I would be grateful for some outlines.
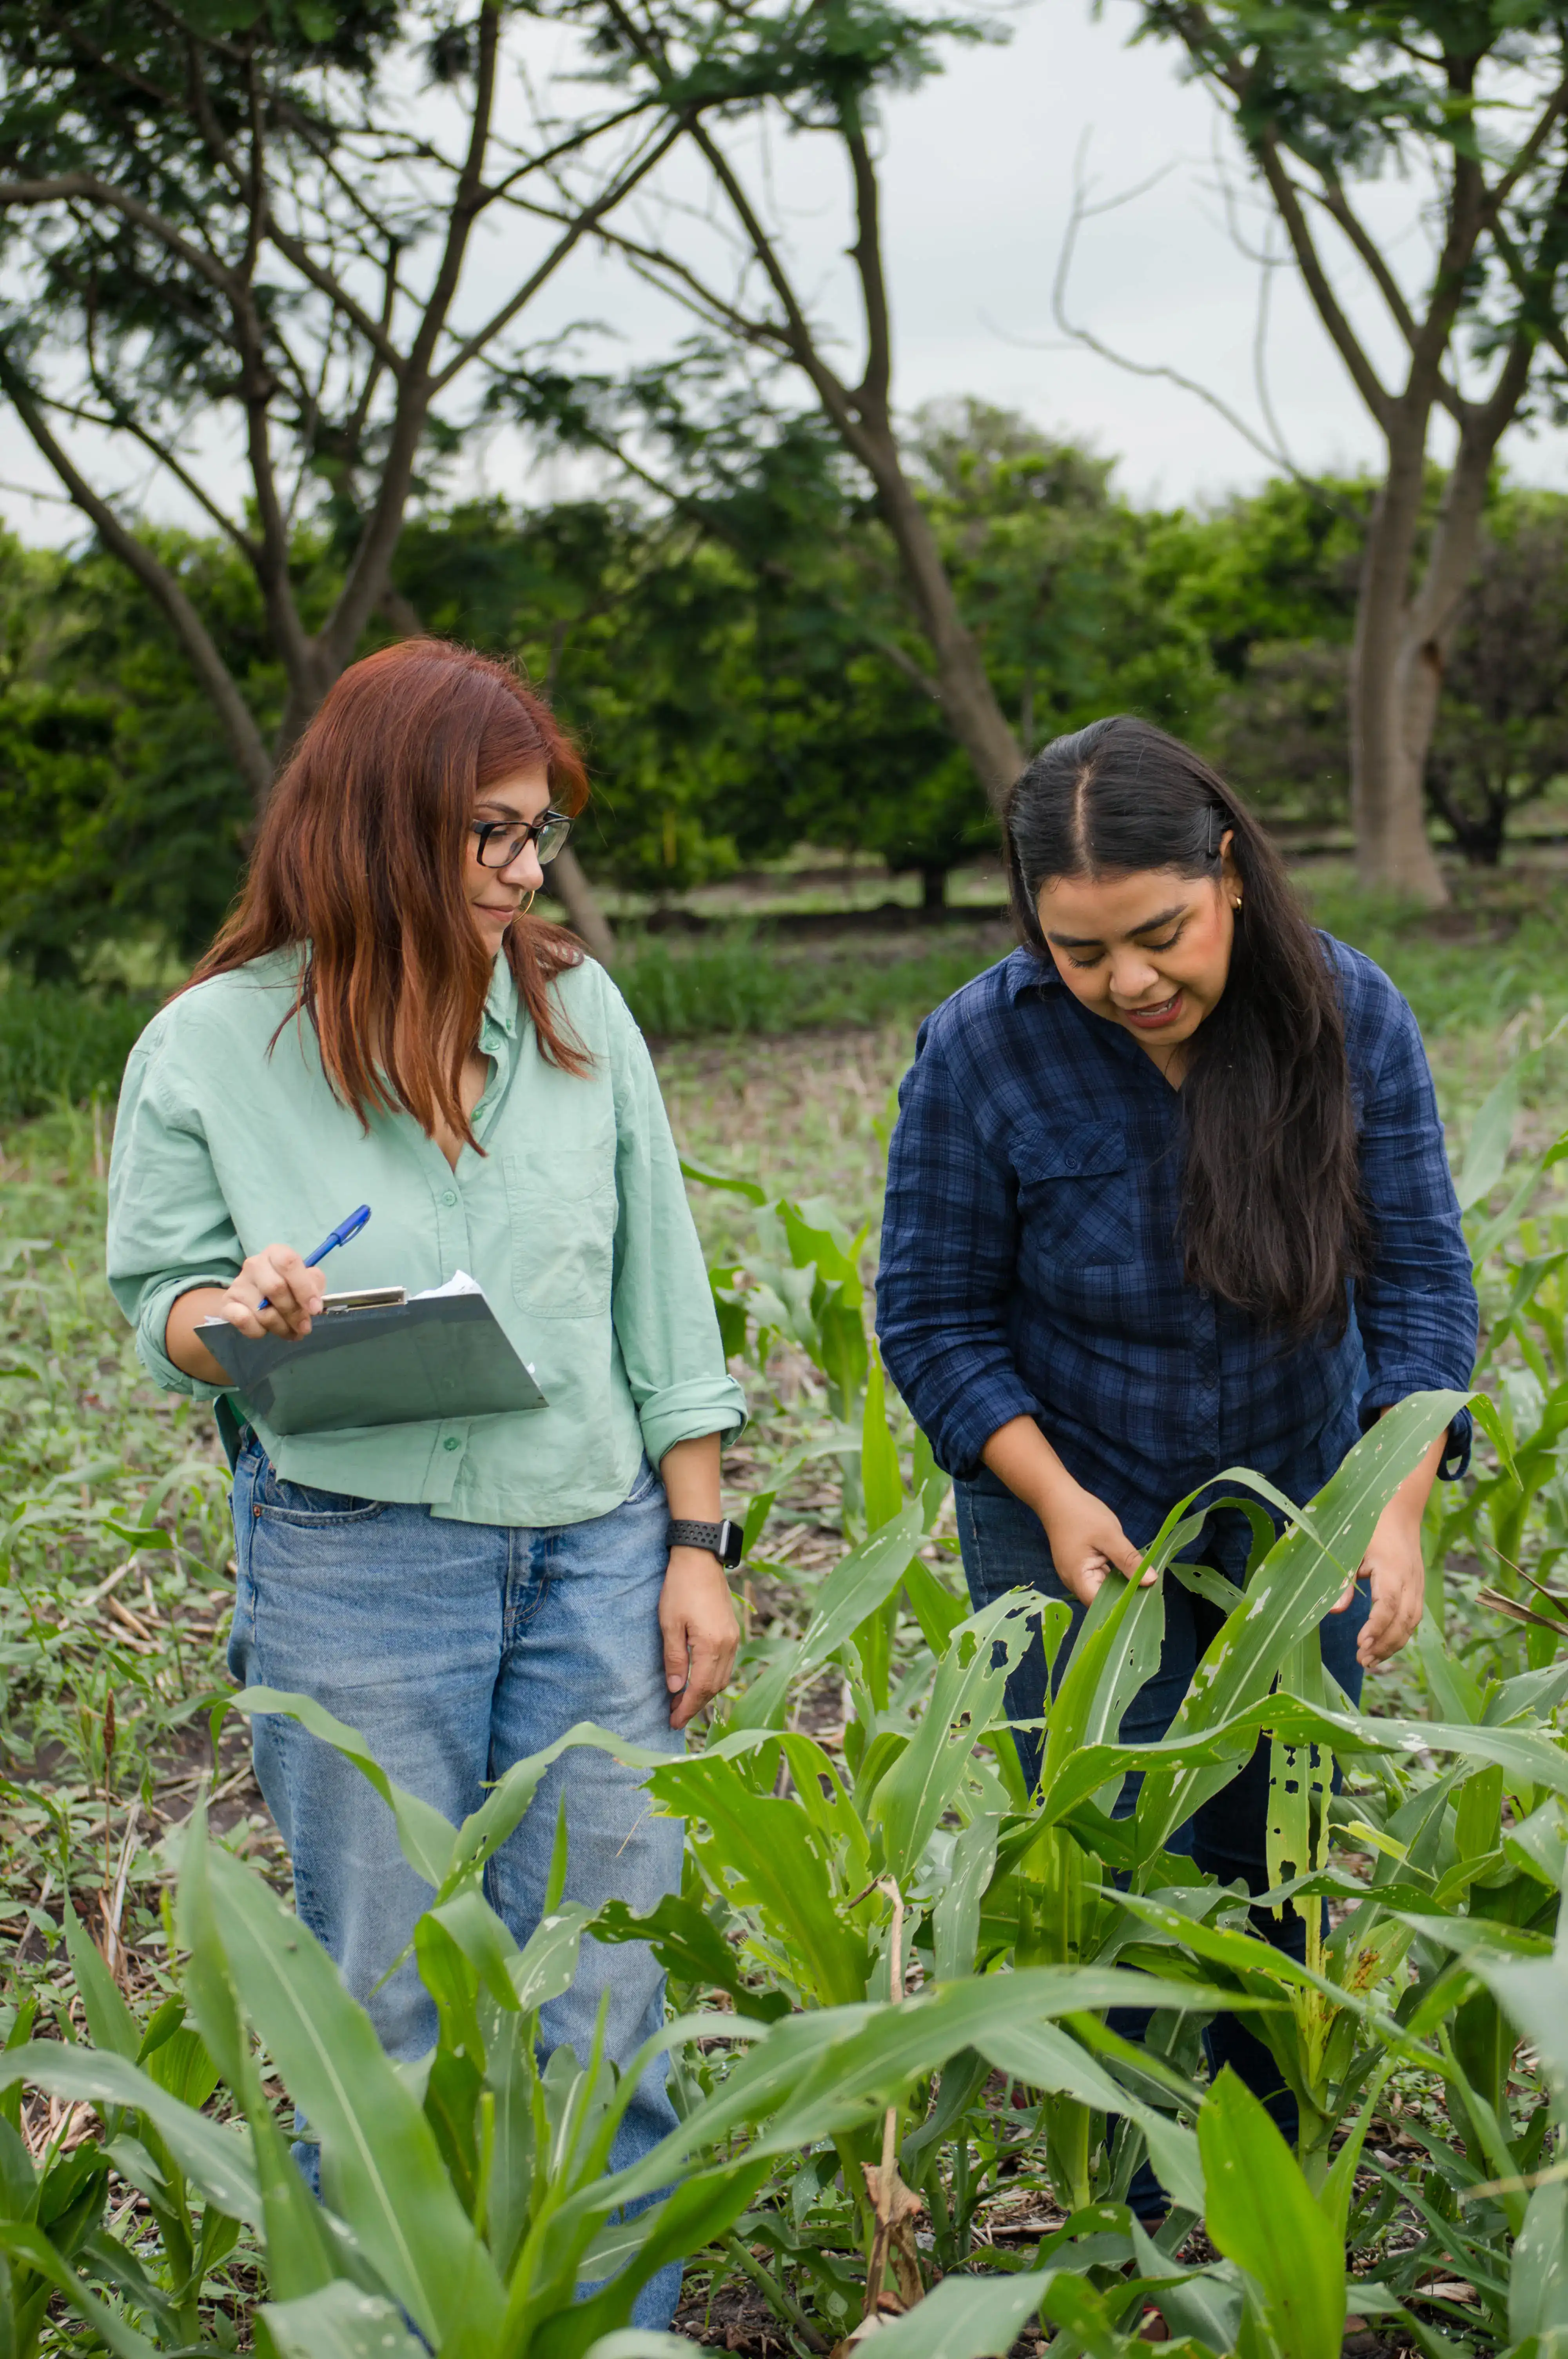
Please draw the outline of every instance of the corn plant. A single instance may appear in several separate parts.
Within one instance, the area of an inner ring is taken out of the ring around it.
[[[572,1745],[599,1744],[645,1766],[654,1760],[587,1726],[509,1772],[461,1829],[391,1784],[355,1735],[307,1699],[251,1690],[247,1710],[288,1712],[358,1766],[391,1807],[406,1856],[433,1889],[413,1940],[418,1970],[438,2009],[438,2046],[416,2070],[391,2064],[322,1950],[259,1876],[208,1841],[199,1815],[183,1847],[178,1930],[189,1960],[172,2016],[140,2030],[85,1945],[79,1960],[96,2048],[24,2040],[0,2057],[0,2089],[31,2088],[98,2109],[106,2136],[64,2173],[53,2158],[38,2182],[15,2168],[1,2242],[27,2306],[57,2292],[119,2354],[211,2349],[189,2309],[205,2267],[245,2229],[254,2237],[272,2298],[256,2316],[257,2345],[283,2359],[362,2351],[460,2359],[572,2359],[624,2324],[638,2288],[664,2264],[722,2236],[759,2193],[780,2158],[821,2140],[854,2139],[962,2056],[1004,2062],[1026,2023],[1035,2046],[1076,2043],[1053,2025],[1138,1995],[1180,2010],[1215,2004],[1205,1986],[1087,1967],[958,1979],[910,1999],[860,1997],[778,2017],[703,2014],[669,2023],[622,2074],[596,2053],[539,2056],[538,2008],[569,1984],[589,1912],[559,1897],[567,1871],[563,1835],[540,1928],[521,1949],[482,1897],[483,1864],[529,1808],[545,1769]],[[654,2152],[626,2169],[607,2168],[615,2131],[640,2072],[660,2052],[695,2041],[720,2043],[729,2060]],[[159,2286],[96,2226],[109,2166],[152,2196],[164,2246],[182,2281]],[[256,2038],[320,2139],[323,2204],[310,2199],[263,2084]],[[233,2117],[220,2124],[200,2108],[221,2082]]]
[[[741,1262],[710,1268],[709,1277],[726,1354],[733,1357],[748,1352],[763,1373],[775,1340],[793,1343],[822,1377],[827,1412],[838,1431],[826,1446],[843,1463],[846,1527],[853,1531],[863,1510],[856,1456],[871,1358],[865,1322],[865,1291],[860,1270],[869,1225],[850,1235],[825,1198],[796,1202],[784,1196],[770,1203],[766,1190],[755,1181],[708,1173],[682,1162],[687,1180],[735,1194],[752,1206],[757,1249]]]

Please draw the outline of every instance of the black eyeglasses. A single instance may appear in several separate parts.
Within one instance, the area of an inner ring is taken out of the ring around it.
[[[492,870],[502,870],[513,864],[531,843],[535,845],[540,864],[546,864],[559,853],[569,835],[573,821],[567,815],[548,809],[535,821],[524,824],[513,821],[472,823],[471,832],[476,839],[476,856],[481,865]]]

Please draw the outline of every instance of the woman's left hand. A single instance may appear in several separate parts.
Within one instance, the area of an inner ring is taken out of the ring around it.
[[[659,1616],[667,1685],[672,1693],[671,1727],[682,1729],[730,1682],[740,1639],[740,1628],[724,1571],[715,1555],[700,1549],[673,1548],[660,1597]]]
[[[1397,1495],[1380,1516],[1357,1577],[1370,1583],[1370,1610],[1357,1640],[1357,1660],[1365,1670],[1376,1669],[1400,1650],[1413,1634],[1422,1618],[1425,1599],[1425,1572],[1419,1516],[1412,1519],[1406,1503]],[[1348,1585],[1330,1611],[1337,1613],[1347,1610],[1355,1591]]]

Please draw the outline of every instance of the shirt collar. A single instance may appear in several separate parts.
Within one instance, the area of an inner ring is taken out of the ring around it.
[[[1103,1052],[1120,1059],[1131,1071],[1157,1083],[1162,1099],[1175,1103],[1178,1093],[1171,1090],[1130,1031],[1087,1008],[1068,991],[1054,962],[1024,946],[1011,952],[1004,963],[1005,985],[1010,1005],[1017,1005],[1027,994],[1054,992],[1063,995],[1065,1006],[1082,1023],[1089,1038]]]
[[[486,1026],[495,1027],[510,1039],[516,1039],[519,1020],[519,999],[514,978],[506,954],[503,949],[497,954],[484,1006],[481,1038]]]
[[[1042,957],[1027,946],[1022,946],[1011,953],[1004,962],[1006,990],[1010,1004],[1015,1004],[1028,991],[1063,987],[1060,976],[1052,960]]]

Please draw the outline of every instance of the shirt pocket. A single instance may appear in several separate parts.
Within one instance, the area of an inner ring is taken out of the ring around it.
[[[1020,1218],[1029,1242],[1051,1259],[1084,1267],[1133,1261],[1137,1249],[1135,1210],[1124,1125],[1117,1122],[1088,1122],[1063,1130],[1032,1130],[1020,1133],[1011,1143],[1011,1158],[1018,1180]]]
[[[520,1309],[548,1318],[583,1318],[610,1313],[618,1204],[612,1146],[556,1147],[537,1164],[525,1155],[509,1154],[502,1159],[511,1229],[514,1298]]]

